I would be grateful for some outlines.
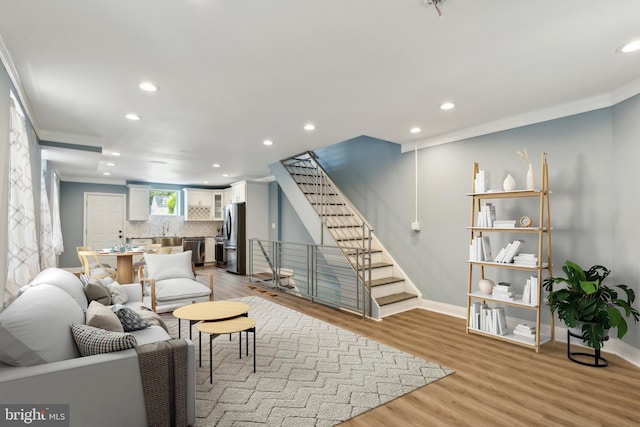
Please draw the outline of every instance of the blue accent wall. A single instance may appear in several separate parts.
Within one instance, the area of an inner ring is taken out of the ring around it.
[[[378,238],[421,291],[424,299],[462,307],[466,306],[468,245],[471,202],[467,195],[471,190],[473,161],[491,173],[491,188],[500,189],[507,173],[516,178],[517,188],[524,188],[527,166],[520,161],[516,151],[526,148],[530,154],[538,187],[540,182],[541,152],[548,152],[552,234],[553,274],[560,275],[563,262],[570,259],[586,267],[599,263],[611,268],[610,284],[626,283],[640,295],[640,264],[637,260],[637,243],[640,239],[640,230],[637,225],[635,196],[640,178],[637,161],[640,156],[640,95],[613,107],[451,143],[403,153],[397,144],[364,136],[317,150],[319,161],[346,196],[352,201],[373,227]],[[523,215],[538,217],[538,200],[513,200],[501,203],[498,213],[500,219],[516,219]],[[286,202],[280,201],[280,228],[291,232],[282,232],[283,240],[305,242],[305,236],[299,229],[300,222]],[[632,323],[624,342],[640,349],[640,325]],[[496,269],[487,272],[488,277],[498,280],[515,280],[513,271]],[[411,224],[415,219],[416,206],[422,228],[419,232],[411,231]],[[535,252],[535,238],[525,237],[529,241],[522,251]],[[508,242],[492,237],[492,245],[498,249]],[[532,312],[515,312],[516,317],[526,318]],[[418,190],[416,205],[416,181]]]

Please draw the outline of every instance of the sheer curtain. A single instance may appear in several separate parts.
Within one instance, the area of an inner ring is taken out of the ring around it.
[[[51,267],[56,267],[56,255],[54,252],[53,244],[52,219],[48,197],[46,189],[45,174],[44,170],[41,171],[41,216],[40,239],[40,266],[42,270]]]
[[[8,222],[7,237],[7,279],[4,300],[5,307],[15,299],[20,288],[28,283],[39,271],[39,255],[35,219],[34,203],[29,144],[24,116],[19,110],[16,102],[12,97],[10,108],[10,127],[9,192]]]
[[[55,255],[60,255],[64,250],[63,239],[60,215],[60,200],[59,196],[60,192],[60,180],[56,172],[52,177],[52,182],[51,193],[52,197],[51,204],[52,226],[53,252],[54,250]]]

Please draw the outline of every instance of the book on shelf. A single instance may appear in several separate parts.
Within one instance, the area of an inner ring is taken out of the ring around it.
[[[499,290],[494,287],[492,291],[492,297],[496,299],[499,299],[507,301],[514,301],[514,293],[510,291],[505,291]]]
[[[494,310],[496,318],[497,324],[497,333],[500,335],[506,335],[508,332],[508,328],[506,315],[504,307],[496,307]]]
[[[491,186],[490,185],[490,172],[483,170],[479,170],[476,174],[474,182],[474,193],[484,193],[490,190]]]
[[[523,303],[528,304],[535,306],[538,304],[538,300],[539,284],[537,276],[532,276],[527,279],[523,291],[523,298],[522,296]]]
[[[476,227],[489,228],[493,227],[493,222],[496,218],[496,214],[495,205],[487,202],[481,206],[476,219]]]
[[[492,260],[492,253],[491,249],[490,240],[488,236],[482,236],[481,243],[482,243],[482,247],[483,261],[488,261]]]
[[[502,263],[512,263],[514,256],[516,256],[521,246],[524,241],[516,239],[508,244],[502,249],[498,253],[495,259],[495,262]]]
[[[511,288],[511,283],[509,282],[500,282],[494,286],[494,290],[495,289],[502,291],[509,291],[513,288]]]
[[[516,220],[494,220],[493,223],[493,227],[496,228],[515,228],[516,224]]]
[[[538,259],[534,254],[522,253],[518,253],[513,259],[514,264],[520,265],[528,267],[537,267],[538,263]]]
[[[516,325],[516,326],[513,331],[513,334],[519,336],[532,339],[535,339],[536,333],[536,329],[534,325],[526,324],[522,324],[523,323]]]

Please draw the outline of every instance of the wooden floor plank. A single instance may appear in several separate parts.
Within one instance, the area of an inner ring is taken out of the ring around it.
[[[386,318],[382,321],[364,320],[360,317],[278,292],[261,293],[249,288],[249,277],[230,274],[221,269],[213,268],[215,300],[228,299],[251,295],[261,297],[455,370],[456,373],[381,406],[344,423],[342,427],[409,426],[636,426],[640,425],[640,369],[615,355],[606,354],[611,366],[604,368],[587,367],[569,361],[566,356],[566,343],[545,344],[537,354],[532,350],[480,336],[465,334],[464,320],[433,312],[417,309]],[[280,295],[271,298],[270,293]]]

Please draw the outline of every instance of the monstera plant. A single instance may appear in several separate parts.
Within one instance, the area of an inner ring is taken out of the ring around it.
[[[635,299],[635,291],[624,284],[608,286],[603,283],[611,271],[602,265],[595,265],[586,270],[568,259],[562,269],[567,277],[549,277],[543,280],[543,286],[549,293],[549,302],[551,310],[570,328],[580,328],[583,342],[588,346],[597,350],[601,348],[608,336],[609,328],[617,328],[617,337],[621,338],[627,333],[628,327],[626,319],[632,318],[637,322],[640,318],[640,312],[632,306]],[[565,283],[566,287],[554,290],[554,285]]]

